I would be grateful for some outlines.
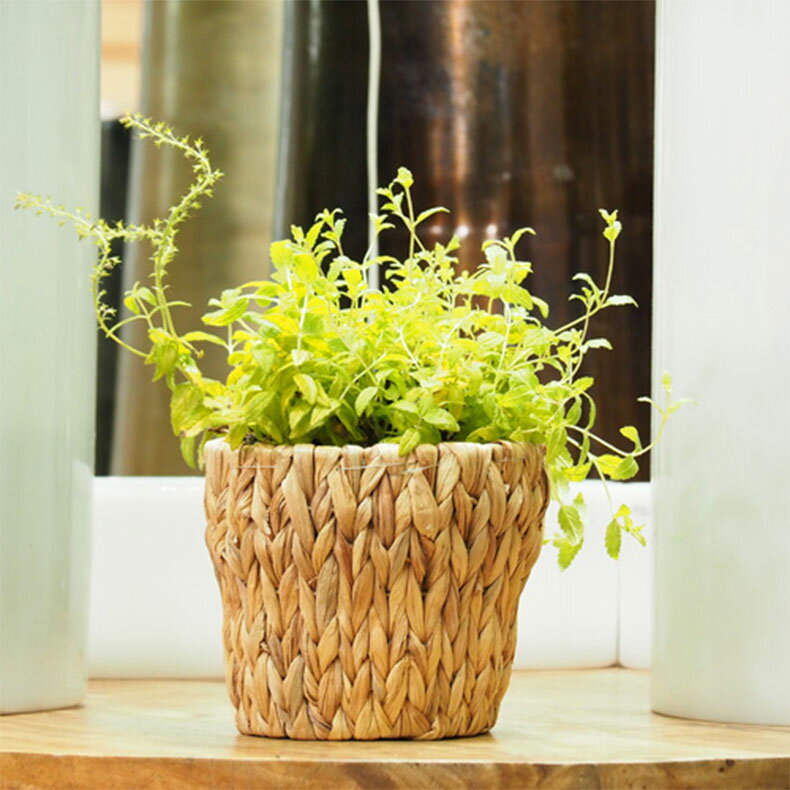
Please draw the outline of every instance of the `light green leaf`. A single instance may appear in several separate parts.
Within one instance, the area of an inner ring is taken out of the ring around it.
[[[622,227],[620,222],[615,222],[611,225],[604,229],[603,234],[606,239],[613,243],[617,238],[621,231]]]
[[[417,216],[416,223],[419,224],[430,217],[438,213],[449,213],[449,210],[443,207],[436,207],[423,211]]]
[[[607,526],[605,537],[605,544],[608,555],[614,559],[618,559],[622,541],[621,526],[614,518]]]
[[[405,167],[402,166],[398,168],[396,180],[400,185],[407,189],[409,189],[413,185],[414,181],[411,171]]]
[[[642,448],[642,444],[636,427],[628,424],[627,426],[621,427],[619,431],[621,435],[630,440],[634,445],[636,452],[640,451]]]
[[[559,509],[558,519],[560,527],[567,538],[572,541],[577,542],[581,541],[583,534],[583,526],[580,514],[576,506],[570,505],[561,505]]]
[[[270,246],[270,255],[273,266],[277,270],[281,269],[289,265],[293,257],[293,251],[288,241],[283,240],[273,242]]]
[[[523,227],[516,230],[510,238],[511,243],[515,246],[524,234],[537,235],[534,229],[530,227]]]
[[[157,302],[156,298],[151,290],[145,286],[141,286],[136,288],[134,292],[136,297],[144,301],[151,306],[156,306]]]
[[[605,306],[620,306],[629,305],[638,307],[637,303],[630,295],[611,295],[606,299]]]
[[[603,338],[594,338],[589,340],[584,343],[584,349],[590,349],[603,348],[608,350],[612,350],[612,345],[607,339]]]
[[[188,342],[206,342],[225,347],[227,342],[216,336],[202,331],[192,331],[183,335],[182,339]]]
[[[201,409],[203,400],[203,394],[199,386],[186,382],[178,385],[173,389],[170,403],[171,423],[174,434],[178,434],[183,430],[187,429],[195,422],[206,413]]]
[[[586,462],[582,464],[570,466],[563,469],[563,472],[569,481],[576,482],[580,482],[586,479],[592,466],[591,462]]]
[[[288,413],[288,422],[292,434],[292,438],[297,438],[301,436],[304,430],[309,423],[313,407],[309,403],[299,402],[290,406]]]
[[[309,404],[315,404],[319,391],[318,385],[312,377],[303,373],[298,373],[294,375],[294,381],[304,397]]]
[[[247,426],[242,423],[236,425],[231,428],[227,435],[227,440],[231,448],[232,449],[236,449],[240,446],[247,436],[248,430]]]
[[[291,359],[294,365],[298,367],[310,360],[310,354],[307,350],[303,349],[294,349],[291,353]]]
[[[202,321],[209,326],[228,326],[242,317],[248,309],[248,301],[246,297],[242,297],[227,308],[214,311],[206,314],[202,317]]]
[[[306,284],[310,284],[314,282],[318,274],[318,267],[313,256],[307,253],[298,253],[294,258],[294,272],[297,278],[302,282]]]
[[[179,437],[180,450],[182,458],[190,468],[196,468],[195,455],[195,446],[197,437],[193,435],[194,436],[183,436]]]
[[[276,356],[274,349],[267,345],[257,344],[252,347],[251,353],[254,360],[262,371],[266,374],[270,372],[273,366]]]
[[[534,305],[539,311],[544,319],[548,317],[549,313],[549,305],[543,300],[533,295],[531,297]]]
[[[139,315],[141,311],[134,296],[130,294],[124,298],[124,304],[129,311],[136,315]]]
[[[355,411],[358,416],[361,416],[378,392],[378,387],[374,386],[369,386],[361,391],[358,395],[355,401]]]
[[[559,549],[558,554],[558,565],[563,572],[569,567],[583,546],[583,541],[575,542],[565,539],[554,540],[555,546]]]
[[[423,419],[430,424],[444,431],[455,432],[459,431],[459,425],[451,413],[444,409],[439,407],[433,406],[428,409],[423,416]]]
[[[393,404],[392,408],[410,415],[419,416],[419,411],[417,406],[414,402],[406,400],[399,400]]]
[[[576,398],[574,399],[572,404],[566,415],[566,422],[570,425],[576,425],[581,417],[581,409],[582,411],[581,398]]]
[[[624,480],[632,478],[639,470],[638,464],[633,456],[629,455],[624,457],[608,454],[604,454],[597,458],[598,465],[605,474],[613,480]]]
[[[414,428],[410,428],[405,431],[400,440],[399,445],[399,455],[403,456],[408,454],[419,445],[421,437],[420,431]]]

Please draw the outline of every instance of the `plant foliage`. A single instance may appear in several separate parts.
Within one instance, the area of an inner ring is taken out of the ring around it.
[[[19,194],[17,204],[73,224],[80,237],[94,239],[100,254],[91,279],[97,320],[104,333],[153,368],[153,380],[163,379],[171,391],[171,424],[190,465],[209,437],[224,436],[233,448],[245,443],[369,444],[395,441],[404,455],[421,443],[448,441],[488,442],[506,439],[544,445],[553,496],[559,501],[559,530],[553,539],[563,568],[568,566],[583,545],[582,498],[567,499],[568,484],[595,474],[603,480],[626,480],[638,473],[638,460],[656,443],[670,414],[681,404],[672,401],[669,375],[664,375],[665,403],[651,403],[659,415],[656,439],[645,444],[633,425],[621,428],[628,449],[613,446],[595,435],[596,406],[589,392],[593,379],[578,375],[585,355],[594,349],[611,348],[607,340],[589,336],[591,318],[608,307],[635,304],[630,297],[610,293],[616,240],[622,228],[615,212],[601,211],[610,258],[603,285],[582,273],[575,276],[579,289],[570,298],[581,303],[582,315],[555,330],[545,325],[550,308],[526,287],[533,266],[516,251],[521,239],[535,231],[525,227],[506,238],[487,241],[482,247],[483,260],[474,273],[456,270],[458,239],[426,246],[419,233],[420,225],[443,208],[416,213],[412,203],[412,174],[402,167],[390,185],[380,190],[380,214],[370,217],[377,235],[399,224],[409,233],[408,253],[402,260],[369,252],[358,262],[345,254],[342,242],[345,220],[338,210],[321,212],[309,228],[292,227],[292,238],[271,244],[272,277],[223,291],[202,319],[208,330],[177,331],[174,313],[183,303],[169,299],[166,277],[180,227],[224,174],[212,167],[202,141],[175,136],[169,127],[134,114],[122,120],[142,137],[180,150],[193,167],[194,183],[167,215],[150,225],[110,224],[29,194]],[[150,281],[135,284],[125,294],[122,320],[104,301],[103,279],[119,261],[110,251],[113,240],[146,241],[152,249]],[[605,543],[612,557],[618,556],[623,532],[645,542],[627,507],[613,508]],[[200,370],[201,347],[208,342],[226,348],[229,373],[224,381],[208,378]],[[133,349],[123,338],[123,326],[145,321],[149,346]],[[368,269],[385,264],[388,284],[382,291],[368,288]]]

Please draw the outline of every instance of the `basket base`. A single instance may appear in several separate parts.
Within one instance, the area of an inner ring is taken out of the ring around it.
[[[320,740],[339,741],[406,740],[443,740],[477,736],[489,732],[495,724],[496,716],[482,723],[470,723],[463,727],[438,724],[426,730],[414,729],[409,732],[399,732],[394,730],[374,732],[370,731],[365,735],[334,728],[330,731],[293,727],[272,726],[261,720],[252,724],[245,719],[244,714],[236,714],[236,725],[239,733],[246,736],[290,740],[316,741]]]

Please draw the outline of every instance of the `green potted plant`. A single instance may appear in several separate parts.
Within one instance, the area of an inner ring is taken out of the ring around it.
[[[381,214],[371,217],[377,235],[400,223],[409,235],[404,259],[368,254],[359,262],[346,256],[341,243],[345,221],[338,211],[322,211],[309,229],[292,228],[292,239],[271,244],[272,278],[223,291],[202,319],[208,330],[178,331],[166,278],[179,228],[223,175],[211,165],[202,141],[175,136],[169,128],[136,115],[122,119],[142,137],[179,149],[192,165],[195,181],[166,217],[147,225],[109,224],[31,195],[19,194],[18,204],[71,223],[100,249],[91,284],[98,323],[103,332],[145,363],[170,388],[172,425],[187,463],[206,465],[206,538],[222,593],[227,683],[241,733],[309,739],[436,738],[480,733],[492,727],[508,682],[514,650],[517,601],[544,541],[554,544],[561,567],[567,567],[583,545],[582,501],[567,499],[568,484],[596,473],[603,481],[631,479],[649,448],[632,425],[620,429],[630,448],[621,450],[596,437],[592,378],[578,376],[582,360],[593,349],[610,346],[604,338],[589,338],[590,319],[603,308],[634,303],[630,297],[609,293],[619,226],[616,212],[601,211],[610,254],[604,285],[578,273],[580,317],[555,330],[545,325],[549,307],[524,286],[532,265],[518,257],[517,243],[531,228],[483,244],[483,262],[473,274],[455,271],[458,238],[426,247],[418,227],[441,207],[416,213],[411,198],[412,176],[404,167],[381,194]],[[152,250],[150,283],[136,283],[125,294],[126,315],[121,321],[103,299],[102,280],[118,262],[110,250],[114,239],[148,242]],[[626,506],[614,508],[605,538],[610,555],[617,557],[623,533],[644,541]],[[226,348],[229,374],[222,382],[200,372],[201,347],[208,342]],[[132,322],[146,322],[148,347],[128,346],[121,329]],[[544,540],[543,519],[550,496],[559,501],[559,530]],[[665,376],[666,403],[659,406],[658,436],[679,402],[671,402],[669,377]],[[386,264],[387,287],[375,291],[366,285],[369,268]]]

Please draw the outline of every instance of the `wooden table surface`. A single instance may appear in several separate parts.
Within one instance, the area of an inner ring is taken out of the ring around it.
[[[238,736],[223,684],[219,681],[93,680],[85,707],[35,714],[19,714],[0,718],[0,785],[4,788],[353,788],[648,788],[787,788],[790,784],[790,728],[705,723],[660,716],[649,712],[649,674],[619,669],[514,673],[496,728],[488,735],[447,741],[303,742]]]

